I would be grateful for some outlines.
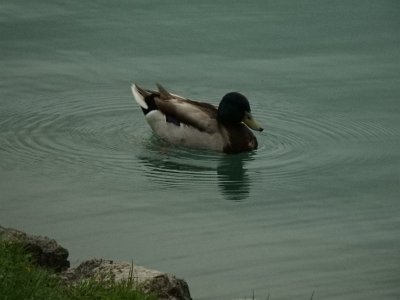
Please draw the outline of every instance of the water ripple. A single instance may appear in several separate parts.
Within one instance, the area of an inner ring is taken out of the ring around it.
[[[1,165],[18,167],[24,164],[45,163],[56,163],[68,167],[103,170],[112,175],[123,175],[134,172],[143,172],[146,176],[168,188],[179,187],[212,189],[217,181],[224,195],[240,195],[234,199],[240,199],[248,195],[252,182],[265,180],[284,183],[289,180],[300,180],[308,174],[327,170],[341,164],[359,159],[368,159],[368,153],[358,154],[354,151],[342,150],[358,143],[396,140],[398,132],[381,124],[364,121],[351,120],[339,115],[326,118],[312,116],[284,108],[268,107],[264,110],[268,113],[255,116],[265,123],[266,131],[257,135],[259,140],[259,149],[250,153],[235,155],[225,155],[208,151],[201,151],[171,146],[153,136],[141,113],[133,103],[121,104],[117,101],[104,98],[96,98],[96,105],[84,104],[77,99],[82,96],[65,95],[58,105],[41,107],[39,111],[5,116],[1,116],[1,140],[0,151],[7,155],[3,155]]]

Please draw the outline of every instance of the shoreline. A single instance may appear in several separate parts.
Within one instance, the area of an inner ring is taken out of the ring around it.
[[[83,261],[78,266],[72,267],[68,259],[69,251],[58,243],[57,241],[48,237],[39,235],[31,235],[25,232],[12,228],[7,228],[0,225],[0,240],[4,240],[19,244],[32,256],[34,263],[43,268],[51,270],[57,276],[67,282],[72,284],[86,280],[96,280],[108,276],[117,282],[129,280],[134,280],[136,288],[147,294],[155,294],[159,300],[192,300],[187,282],[170,273],[166,273],[133,264],[133,262],[115,261],[109,259],[99,258],[95,258]]]

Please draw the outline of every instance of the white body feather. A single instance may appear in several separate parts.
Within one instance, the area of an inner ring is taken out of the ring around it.
[[[208,149],[218,151],[222,151],[224,147],[224,139],[220,132],[210,133],[200,131],[193,127],[182,123],[179,125],[172,123],[166,121],[166,116],[158,110],[150,111],[146,116],[146,120],[154,132],[161,138],[173,144],[204,149]]]

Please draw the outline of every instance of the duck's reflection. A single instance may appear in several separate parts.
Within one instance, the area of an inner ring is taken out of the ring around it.
[[[146,156],[148,155],[138,156],[146,167],[147,175],[153,177],[152,180],[164,181],[160,184],[170,184],[175,180],[180,181],[181,186],[182,180],[191,183],[195,176],[195,180],[206,180],[208,184],[213,185],[217,182],[221,194],[226,200],[237,201],[242,201],[248,198],[250,193],[250,179],[247,173],[246,162],[253,160],[254,153],[249,153],[230,155],[219,154],[211,155],[192,155],[187,152],[182,155],[167,156],[169,154],[154,155]]]
[[[233,201],[242,201],[248,198],[250,193],[250,179],[245,165],[247,161],[253,160],[253,153],[243,153],[245,154],[228,155],[224,155],[221,159],[217,169],[218,178],[218,182],[221,192],[225,199]]]

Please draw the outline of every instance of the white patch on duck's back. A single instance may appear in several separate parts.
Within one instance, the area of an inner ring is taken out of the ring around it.
[[[161,138],[173,144],[185,146],[194,148],[207,149],[218,151],[222,151],[224,147],[224,138],[219,131],[212,134],[200,131],[181,122],[180,125],[166,121],[166,116],[158,110],[153,110],[146,115],[146,119],[153,131]]]

